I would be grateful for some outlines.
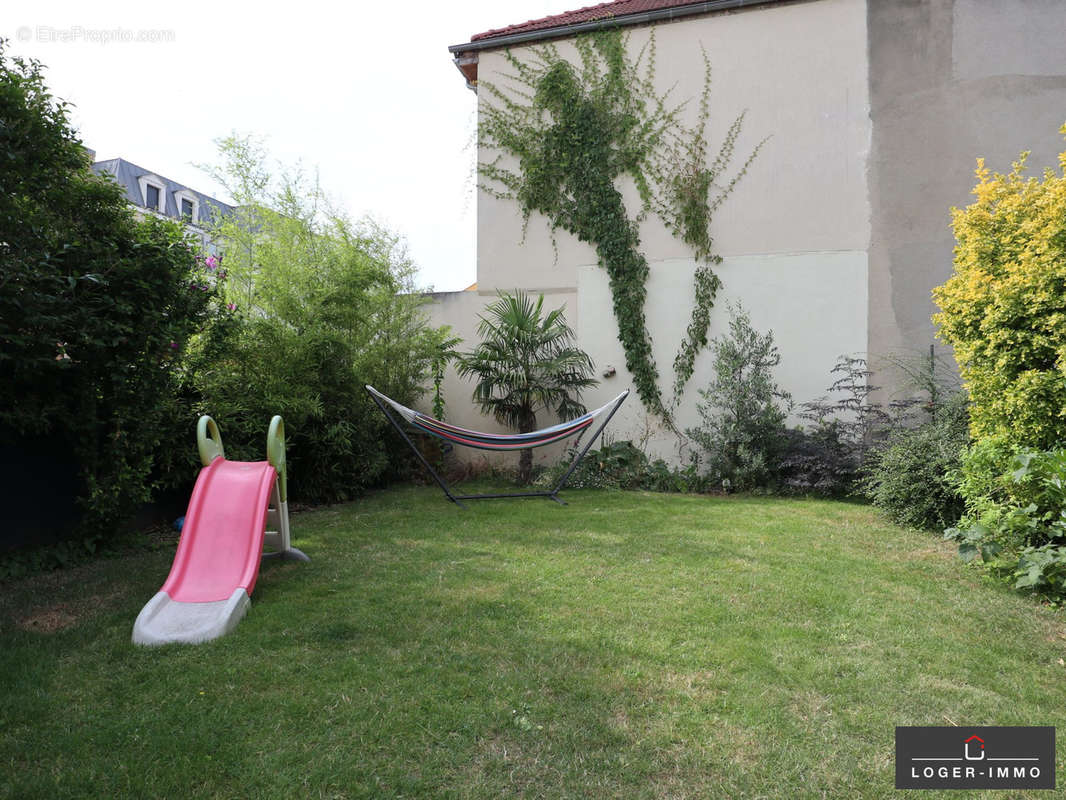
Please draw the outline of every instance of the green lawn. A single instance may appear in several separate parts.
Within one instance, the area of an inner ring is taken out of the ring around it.
[[[893,795],[894,725],[1056,724],[1066,709],[1066,627],[1063,615],[982,581],[934,537],[890,526],[862,506],[815,501],[570,491],[566,508],[542,500],[488,501],[459,511],[430,488],[380,492],[358,502],[295,516],[296,544],[313,558],[311,564],[266,564],[249,613],[233,635],[206,645],[140,649],[129,643],[134,617],[167,576],[173,548],[109,560],[0,587],[0,795],[11,797],[677,797],[706,798],[885,797]],[[1059,735],[1059,773],[1066,745]]]

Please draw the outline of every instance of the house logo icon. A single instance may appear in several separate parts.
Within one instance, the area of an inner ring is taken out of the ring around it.
[[[968,761],[980,761],[985,759],[985,747],[984,740],[976,735],[972,735],[964,741],[964,758]]]
[[[981,727],[973,728],[943,727],[896,727],[896,789],[1025,789],[1054,788],[1054,727]]]

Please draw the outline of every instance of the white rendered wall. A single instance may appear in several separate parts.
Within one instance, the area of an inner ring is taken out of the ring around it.
[[[776,374],[780,386],[791,393],[797,403],[823,396],[831,380],[830,371],[840,354],[861,350],[867,331],[867,268],[865,251],[837,251],[729,257],[717,269],[723,281],[709,332],[712,338],[728,332],[728,306],[740,301],[757,331],[772,331],[782,358]],[[672,364],[678,342],[688,324],[692,304],[691,287],[695,263],[691,259],[656,262],[648,284],[649,296],[656,299],[647,306],[647,323],[654,332],[653,349],[666,399],[673,382]],[[610,291],[604,271],[594,264],[579,268],[579,339],[597,364],[615,366],[618,375],[602,381],[597,389],[586,394],[586,405],[597,407],[633,384],[613,324],[613,317],[607,318],[598,310],[610,306]],[[685,457],[686,441],[652,423],[634,394],[612,423],[615,438],[647,438],[648,452],[675,462]],[[712,354],[708,348],[697,357],[695,373],[676,412],[677,427],[683,430],[698,424],[698,388],[705,386],[711,376]]]

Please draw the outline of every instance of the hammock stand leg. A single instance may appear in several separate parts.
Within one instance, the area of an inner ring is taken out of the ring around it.
[[[557,497],[557,494],[563,487],[589,450],[592,445],[601,434],[614,415],[628,395],[627,391],[618,400],[597,430],[589,439],[585,446],[574,459],[570,466],[550,493],[551,498],[563,505],[567,505]]]
[[[460,507],[465,508],[458,498],[452,494],[447,484],[418,449],[399,424],[394,420],[392,416],[376,396],[370,393],[370,397],[401,436],[422,464],[431,475],[450,501]]]
[[[545,492],[535,492],[513,493],[491,494],[460,495],[456,496],[455,500],[468,500],[491,499],[541,497],[547,497],[552,499],[561,505],[568,505],[551,492],[543,491]]]

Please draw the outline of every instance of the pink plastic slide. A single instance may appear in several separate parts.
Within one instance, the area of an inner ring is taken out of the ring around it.
[[[234,462],[219,458],[202,470],[190,499],[182,535],[168,579],[161,589],[177,602],[208,602],[228,599],[236,589],[243,589],[251,595],[258,575],[268,504],[277,473],[267,462]]]
[[[202,468],[191,496],[180,540],[168,578],[161,589],[141,611],[134,626],[133,641],[138,644],[195,643],[217,638],[232,630],[247,611],[259,572],[265,537],[284,555],[306,561],[306,557],[289,544],[287,504],[283,495],[285,468],[283,454],[277,465],[276,448],[270,449],[271,461],[239,462],[225,460],[217,427],[211,419],[199,427],[213,434],[206,447],[201,443],[201,456],[208,464]],[[277,522],[278,532],[265,533],[268,521]],[[274,423],[270,435],[276,435]]]

